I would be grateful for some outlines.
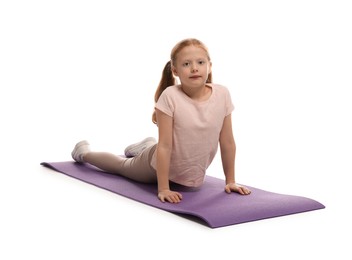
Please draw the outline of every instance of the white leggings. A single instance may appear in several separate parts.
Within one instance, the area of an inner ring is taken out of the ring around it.
[[[84,161],[112,174],[122,175],[123,176],[139,182],[150,183],[156,183],[157,181],[156,171],[151,165],[152,156],[156,150],[157,144],[153,144],[142,151],[139,155],[135,157],[127,158],[117,155],[111,153],[103,152],[88,152],[84,157]]]

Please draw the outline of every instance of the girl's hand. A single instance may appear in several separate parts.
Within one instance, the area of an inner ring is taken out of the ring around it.
[[[182,200],[182,196],[179,192],[175,192],[170,190],[163,190],[158,192],[158,197],[162,202],[166,202],[166,201],[170,203],[178,203]]]
[[[225,190],[227,193],[236,192],[242,195],[248,195],[252,192],[246,187],[241,185],[239,185],[235,183],[230,183],[225,186]]]

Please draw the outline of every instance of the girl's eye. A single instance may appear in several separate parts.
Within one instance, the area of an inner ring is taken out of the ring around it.
[[[183,66],[187,67],[188,66],[191,64],[189,62],[185,62],[184,64],[183,62]]]
[[[205,64],[205,61],[202,60],[197,62],[201,65]]]

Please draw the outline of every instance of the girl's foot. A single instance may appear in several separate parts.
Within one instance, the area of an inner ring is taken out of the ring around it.
[[[137,156],[144,150],[148,147],[149,147],[157,143],[156,139],[152,137],[149,137],[137,143],[129,145],[130,146],[126,147],[124,152],[126,157],[133,157]]]
[[[90,151],[89,144],[86,140],[84,140],[79,142],[75,145],[75,146],[71,154],[72,158],[77,162],[83,163],[84,162],[83,157],[86,153]]]

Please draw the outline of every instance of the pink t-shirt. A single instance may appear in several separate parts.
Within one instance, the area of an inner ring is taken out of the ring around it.
[[[228,89],[223,86],[215,84],[206,84],[212,88],[212,93],[208,100],[200,102],[193,100],[184,93],[180,85],[171,86],[165,89],[156,104],[155,107],[169,116],[173,118],[173,142],[169,173],[169,179],[173,182],[187,186],[196,187],[200,186],[204,181],[206,170],[209,166],[214,158],[217,152],[220,133],[225,117],[231,114],[234,108]],[[156,153],[154,153],[151,164],[156,170]]]

